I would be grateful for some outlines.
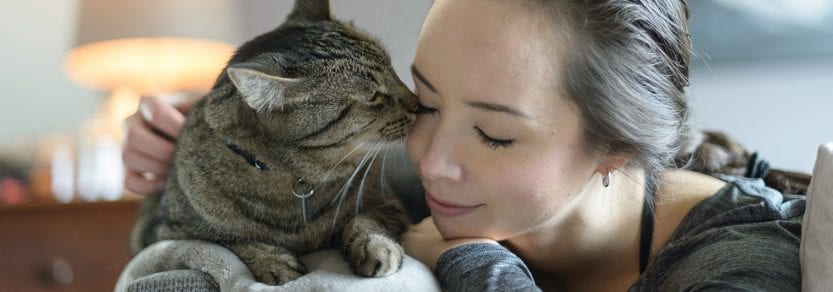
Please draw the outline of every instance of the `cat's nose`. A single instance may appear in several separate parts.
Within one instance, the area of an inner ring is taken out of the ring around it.
[[[405,89],[399,96],[398,98],[398,102],[402,105],[410,112],[415,112],[418,108],[418,99],[416,95],[409,90]]]

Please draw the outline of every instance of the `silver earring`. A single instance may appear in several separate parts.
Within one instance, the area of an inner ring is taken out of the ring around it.
[[[602,176],[602,183],[605,188],[609,187],[612,178],[612,174],[610,170],[608,169],[606,174]]]

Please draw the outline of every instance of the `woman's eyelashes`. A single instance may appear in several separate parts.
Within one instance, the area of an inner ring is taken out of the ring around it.
[[[474,129],[480,140],[483,144],[489,147],[494,149],[503,148],[508,148],[512,146],[515,140],[511,139],[499,139],[493,138],[488,135],[478,127],[474,125]],[[428,114],[432,115],[438,113],[438,109],[431,108],[419,103],[416,112],[419,115]]]
[[[433,114],[437,112],[437,110],[433,108],[430,108],[425,106],[421,103],[419,103],[416,112],[416,114],[420,115],[423,114]]]
[[[499,139],[493,138],[489,136],[479,128],[476,125],[474,128],[480,138],[481,142],[485,145],[490,147],[494,149],[501,148],[507,148],[512,146],[515,140],[509,139]]]

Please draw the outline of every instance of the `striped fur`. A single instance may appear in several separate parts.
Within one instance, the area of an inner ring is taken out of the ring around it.
[[[307,272],[296,256],[327,247],[339,246],[357,274],[376,277],[388,275],[398,270],[402,262],[403,251],[396,241],[406,226],[404,213],[395,197],[388,195],[381,179],[382,149],[401,141],[413,123],[417,99],[396,76],[387,55],[377,42],[348,25],[331,19],[327,1],[298,0],[294,11],[284,24],[240,47],[210,93],[190,111],[178,142],[173,166],[163,195],[147,198],[135,227],[132,245],[135,252],[160,239],[201,239],[222,243],[240,257],[261,282],[281,285]],[[227,140],[268,166],[269,171],[259,171],[226,145]],[[292,193],[299,186],[314,187],[314,194],[306,199],[306,224],[301,200]]]

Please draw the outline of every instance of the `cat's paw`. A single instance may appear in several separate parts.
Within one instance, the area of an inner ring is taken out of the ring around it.
[[[355,240],[346,251],[348,259],[353,269],[357,274],[369,277],[380,277],[387,276],[396,272],[402,267],[404,252],[401,246],[395,241],[385,236],[377,234],[370,234],[363,238]]]
[[[281,256],[267,257],[263,257],[248,265],[257,281],[270,285],[283,285],[300,277],[307,273],[307,269],[296,257],[289,255],[279,255]]]

